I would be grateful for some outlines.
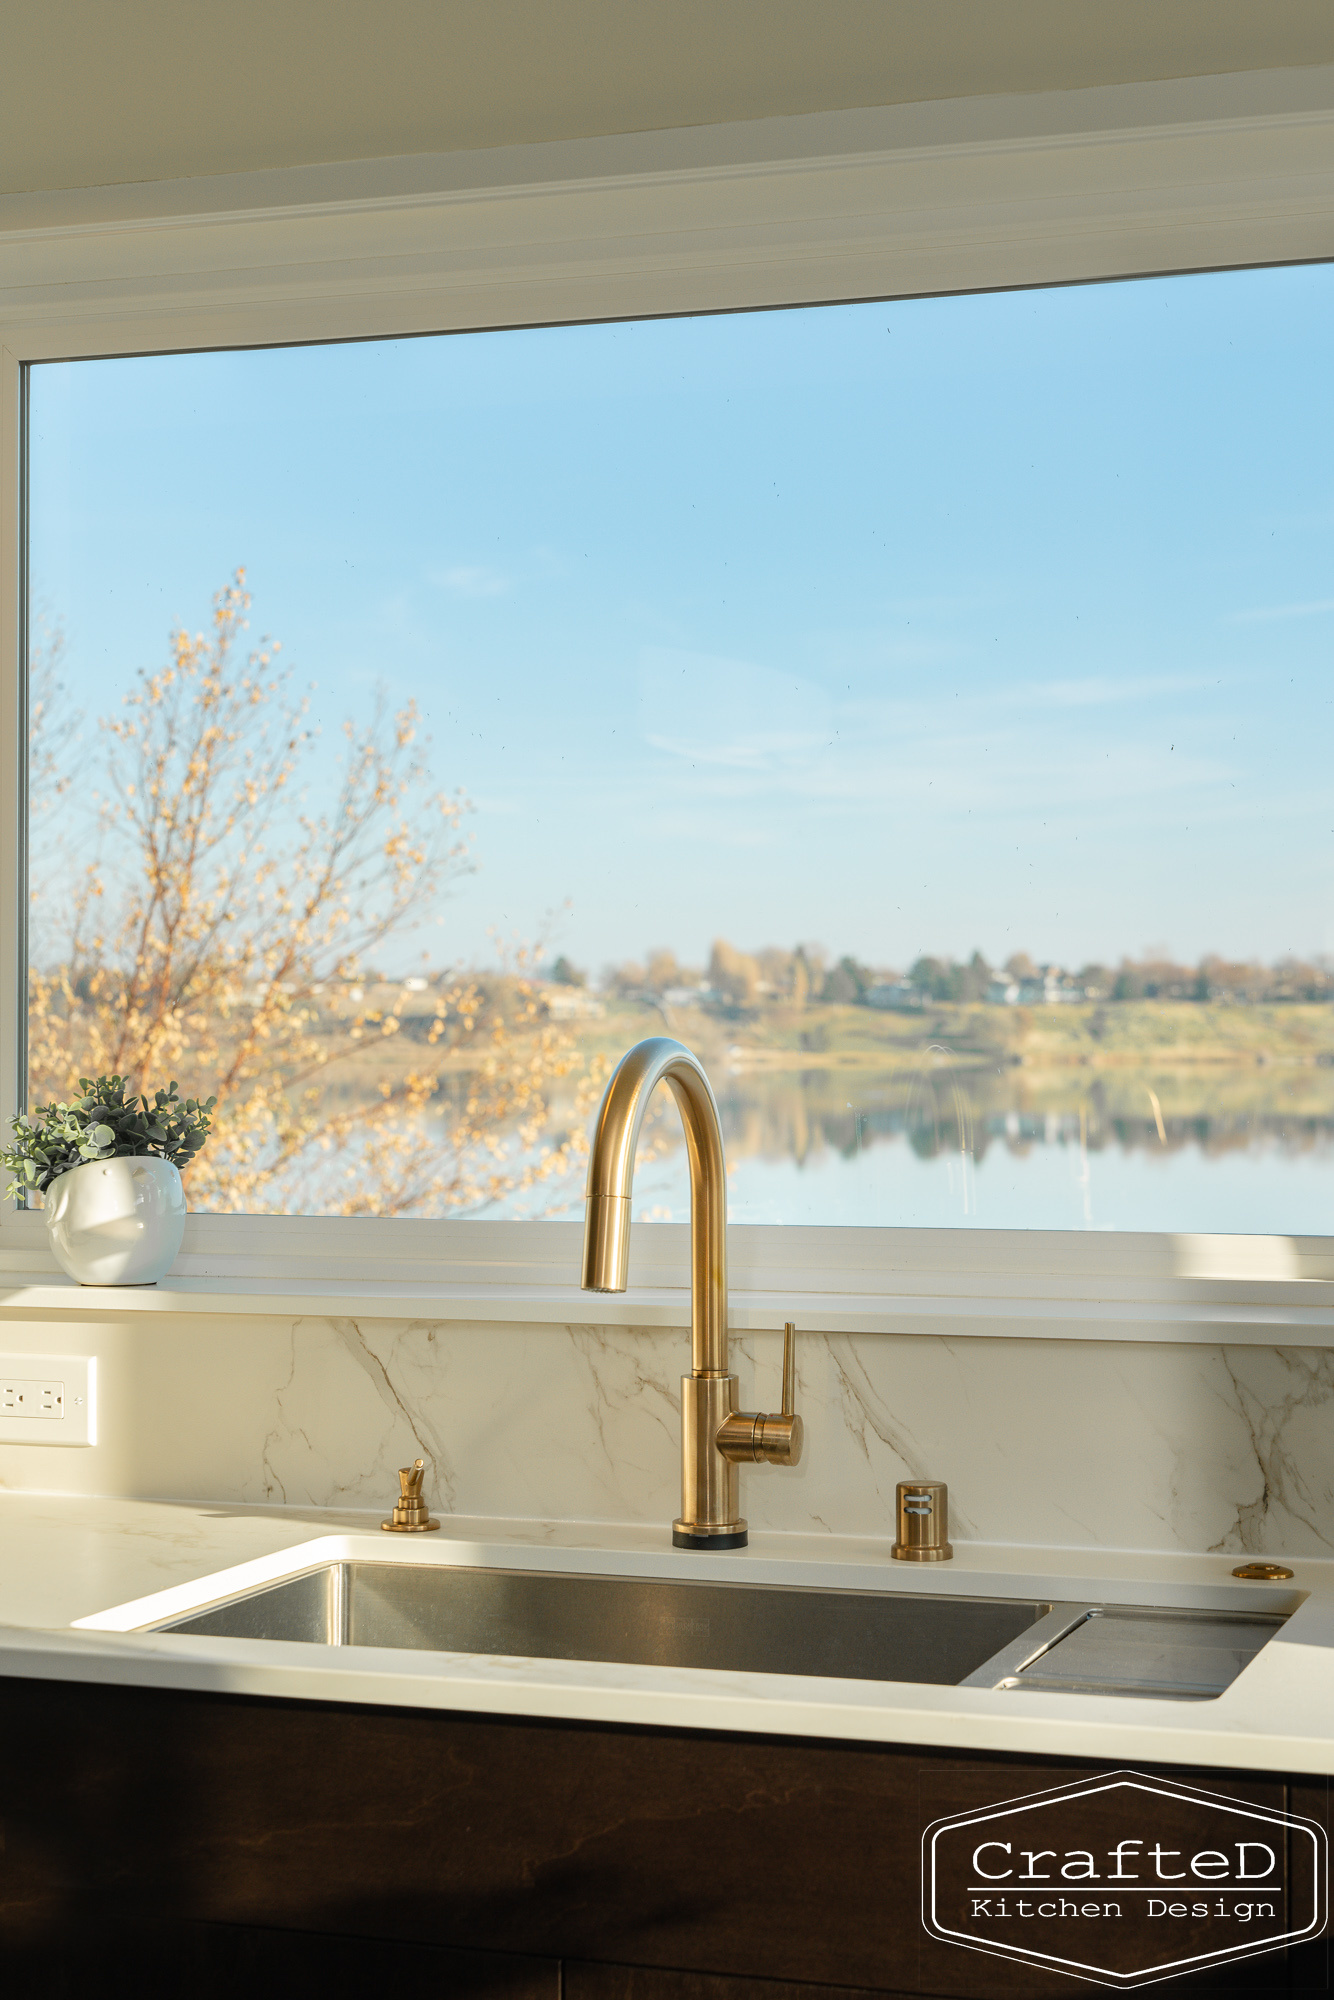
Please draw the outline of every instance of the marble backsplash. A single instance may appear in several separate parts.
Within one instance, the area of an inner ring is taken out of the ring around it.
[[[687,1334],[600,1326],[352,1319],[131,1318],[3,1325],[0,1352],[99,1355],[99,1444],[86,1450],[0,1445],[0,1487],[218,1502],[384,1509],[396,1489],[396,1467],[422,1455],[435,1508],[477,1516],[668,1524],[678,1508],[679,1377],[688,1360]],[[743,1468],[743,1507],[752,1527],[862,1535],[891,1532],[896,1480],[925,1475],[949,1482],[953,1538],[1010,1543],[1300,1555],[1334,1553],[1334,1350],[869,1335],[800,1335],[798,1405],[806,1419],[806,1456],[797,1470]],[[743,1407],[778,1407],[781,1336],[732,1336]]]

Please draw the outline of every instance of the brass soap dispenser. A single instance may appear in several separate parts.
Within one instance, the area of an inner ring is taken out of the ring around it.
[[[394,1504],[391,1519],[382,1521],[381,1526],[384,1531],[409,1533],[437,1530],[440,1523],[431,1517],[422,1492],[425,1467],[424,1460],[418,1457],[412,1466],[399,1469],[401,1492],[399,1499]]]

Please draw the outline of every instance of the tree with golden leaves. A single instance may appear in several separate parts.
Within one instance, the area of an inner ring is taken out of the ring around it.
[[[366,966],[425,919],[468,861],[463,798],[434,788],[412,702],[392,714],[381,701],[369,725],[346,724],[334,788],[321,808],[301,790],[330,776],[274,643],[243,652],[250,600],[242,571],[216,598],[208,633],[174,632],[166,666],[139,674],[119,713],[101,722],[107,781],[77,860],[67,831],[78,732],[58,728],[58,647],[48,645],[32,663],[31,734],[34,960],[29,979],[29,1101],[69,1096],[79,1077],[114,1071],[149,1089],[176,1077],[191,1094],[219,1098],[210,1147],[189,1173],[191,1207],[236,1212],[431,1215],[476,1211],[512,1194],[562,1184],[582,1150],[590,1088],[570,1038],[546,1020],[523,959],[492,981],[464,975],[434,989],[431,1015],[405,1022],[403,989],[378,1009],[366,1000]],[[558,1083],[571,1101],[569,1130],[551,1135],[552,1091]]]

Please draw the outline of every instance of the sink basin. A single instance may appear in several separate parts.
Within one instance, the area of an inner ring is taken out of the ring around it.
[[[742,1671],[956,1684],[1035,1625],[1052,1607],[1036,1601],[584,1575],[366,1561],[334,1562],[155,1628],[219,1636]]]
[[[1285,1621],[1285,1614],[1043,1602],[1025,1599],[684,1580],[354,1559],[328,1562],[146,1628],[161,1631],[238,1638],[795,1675],[966,1686],[1022,1692],[1059,1692],[1198,1700],[1220,1695]]]

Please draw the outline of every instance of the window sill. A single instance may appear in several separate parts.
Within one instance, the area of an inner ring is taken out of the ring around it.
[[[972,1230],[784,1229],[736,1226],[729,1232],[731,1324],[739,1334],[777,1328],[790,1317],[806,1332],[1334,1348],[1334,1247],[1327,1239],[1112,1235]],[[7,1219],[0,1244],[0,1312],[9,1318],[139,1313],[216,1317],[362,1317],[396,1321],[685,1328],[689,1325],[688,1232],[682,1224],[641,1227],[633,1237],[630,1289],[619,1295],[584,1293],[575,1282],[582,1233],[579,1223],[415,1223],[191,1216],[184,1249],[170,1277],[154,1287],[82,1287],[63,1277],[50,1257],[39,1215]]]

